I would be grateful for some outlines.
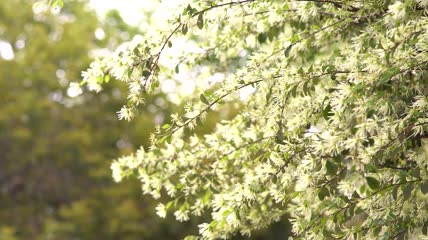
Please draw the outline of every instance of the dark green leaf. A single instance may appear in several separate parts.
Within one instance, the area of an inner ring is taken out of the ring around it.
[[[337,168],[336,163],[335,165],[332,161],[328,160],[327,161],[326,163],[327,175],[331,175],[331,176],[336,174],[337,172]]]
[[[380,231],[381,233],[382,227],[376,227],[373,231],[373,232],[375,235],[379,235]]]
[[[428,223],[426,222],[425,222],[422,228],[422,231],[423,235],[428,235]]]
[[[354,216],[355,205],[351,206],[347,211],[347,216],[350,217]]]
[[[207,100],[205,95],[204,94],[200,94],[200,100],[204,103],[208,105],[210,104],[208,100]]]
[[[188,27],[187,24],[183,24],[182,27],[182,32],[185,36],[186,35],[188,31]]]
[[[292,97],[296,97],[297,93],[297,84],[295,85],[290,89],[289,94],[291,94]]]
[[[322,114],[323,118],[326,120],[328,120],[332,114],[330,113],[331,109],[331,105],[330,104],[328,105],[323,109]]]
[[[321,201],[325,199],[325,197],[329,196],[329,193],[327,188],[323,187],[319,190],[318,195],[318,196]]]
[[[202,122],[200,118],[201,117],[197,117],[196,119],[196,123],[198,126],[202,126]]]
[[[184,127],[183,130],[184,134],[187,136],[191,134],[192,132],[188,127]]]
[[[372,108],[371,111],[370,109],[367,113],[367,118],[372,118],[372,117],[375,112]]]
[[[284,134],[282,130],[280,128],[276,134],[275,138],[275,142],[278,144],[284,144]]]
[[[392,191],[392,195],[394,200],[397,200],[397,197],[399,186],[395,186]]]
[[[303,87],[303,93],[306,95],[308,92],[308,82],[304,82]]]
[[[396,67],[392,67],[394,68],[389,69],[382,74],[380,78],[378,83],[377,84],[378,86],[383,84],[388,81],[388,80],[396,75],[401,72],[400,68]]]
[[[376,190],[379,189],[380,185],[380,183],[376,178],[372,177],[368,176],[370,177],[366,177],[366,180],[368,185],[372,190]]]
[[[424,194],[426,194],[428,191],[428,181],[424,181],[424,183],[423,181],[420,187],[421,192]]]
[[[149,70],[144,70],[142,73],[143,77],[148,78],[150,75],[151,74]]]
[[[317,86],[320,81],[320,78],[319,77],[315,77],[312,79],[314,87],[316,84]]]
[[[289,57],[289,54],[293,46],[292,44],[288,46],[284,51],[284,55],[287,57]]]
[[[269,41],[272,41],[274,37],[274,35],[272,31],[268,31],[267,33],[267,37]]]
[[[204,24],[203,19],[203,13],[201,13],[198,15],[197,24],[198,28],[201,29],[203,28],[203,22]]]
[[[259,33],[257,38],[259,43],[261,43],[261,44],[265,42],[266,42],[267,38],[267,37],[266,33]]]
[[[411,194],[413,188],[413,184],[410,183],[406,185],[403,191],[403,196],[406,201],[411,195]]]
[[[184,11],[185,14],[190,15],[192,14],[193,9],[189,3],[188,5]]]

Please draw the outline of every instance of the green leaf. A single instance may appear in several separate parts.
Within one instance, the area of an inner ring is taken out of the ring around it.
[[[285,57],[289,57],[290,52],[293,46],[293,44],[289,45],[284,51],[284,53]]]
[[[296,33],[297,34],[293,34],[293,35],[290,39],[290,40],[292,44],[293,45],[299,41],[300,41],[300,36]]]
[[[148,70],[144,70],[142,73],[143,77],[145,77],[147,79],[151,74],[152,73]]]
[[[204,94],[200,94],[200,100],[204,103],[208,105],[210,105],[209,101],[207,100],[205,95]]]
[[[182,30],[183,35],[186,35],[188,31],[188,27],[187,24],[183,24],[182,27],[181,32]]]
[[[373,190],[375,190],[379,189],[380,185],[380,183],[376,178],[368,176],[367,178],[366,176],[366,180],[369,187]]]
[[[188,136],[192,133],[191,129],[187,128],[189,127],[185,127],[184,126],[183,131],[186,136]]]
[[[177,64],[175,68],[175,73],[178,74],[179,72],[179,64]]]
[[[303,92],[306,96],[308,93],[308,82],[304,82],[303,85]]]
[[[204,20],[203,19],[203,13],[201,13],[198,15],[197,24],[197,25],[199,29],[203,29]]]
[[[354,212],[355,208],[355,205],[351,206],[346,212],[348,217],[350,217],[354,216],[355,210]]]
[[[172,42],[170,41],[168,41],[168,47],[171,48],[172,46]]]
[[[164,143],[166,141],[167,137],[168,136],[163,136],[159,141],[159,143]]]
[[[329,193],[327,188],[326,187],[322,187],[319,191],[318,193],[318,197],[321,201],[325,199],[325,197],[329,196]]]
[[[275,137],[275,142],[278,144],[282,144],[280,145],[284,144],[284,134],[281,128],[280,130],[278,130]]]
[[[167,135],[165,140],[167,140],[165,141],[169,144],[171,144],[171,138],[172,136],[171,135]]]
[[[422,231],[423,235],[426,235],[424,236],[428,235],[428,224],[426,221],[422,227]]]
[[[410,183],[406,185],[403,191],[403,196],[406,201],[411,195],[411,194],[413,188],[413,184]]]
[[[289,94],[291,94],[292,97],[296,97],[297,95],[297,87],[298,85],[297,84],[295,85],[290,89]]]
[[[187,236],[183,239],[186,240],[197,240],[200,238],[198,236],[190,235],[188,236]]]
[[[399,186],[395,186],[392,191],[392,196],[394,200],[397,200],[397,198]]]
[[[108,74],[104,76],[104,80],[107,84],[109,82],[111,78],[109,74]]]
[[[197,117],[196,119],[196,123],[198,126],[202,126],[203,125],[200,117]]]
[[[322,114],[323,118],[326,120],[327,120],[334,114],[330,113],[331,109],[331,105],[329,104],[323,109]]]
[[[168,209],[172,207],[174,203],[174,201],[169,201],[166,205],[166,209]]]
[[[63,8],[63,1],[61,0],[57,0],[53,2],[52,7],[55,8],[60,7],[58,8]]]
[[[336,163],[335,165],[332,161],[328,160],[327,161],[326,163],[327,175],[330,175],[331,176],[336,174],[337,172],[337,168]]]
[[[367,164],[366,166],[365,164],[365,171],[369,173],[376,173],[378,170],[375,165],[371,164]]]
[[[375,112],[373,109],[370,109],[367,113],[367,118],[372,118]]]
[[[378,82],[377,81],[377,86],[379,86],[383,84],[399,73],[401,72],[400,68],[396,67],[392,67],[394,68],[389,69],[382,74]]]
[[[128,79],[129,78],[130,78],[134,70],[134,68],[129,68],[127,72]]]
[[[191,15],[193,10],[193,9],[189,3],[188,5],[184,11],[184,14]]]
[[[424,183],[423,181],[420,187],[420,191],[424,194],[426,194],[428,191],[428,181],[424,181]]]
[[[265,43],[267,39],[267,37],[266,33],[259,33],[257,37],[258,42],[262,44],[263,43]]]

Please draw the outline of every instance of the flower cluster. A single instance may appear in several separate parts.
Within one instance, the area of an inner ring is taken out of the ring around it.
[[[211,51],[193,55],[183,62],[196,71],[202,67],[209,73],[223,73],[226,79],[212,88],[199,91],[196,101],[186,105],[185,114],[172,116],[172,122],[157,129],[151,149],[115,161],[112,166],[115,181],[131,175],[141,180],[143,192],[157,197],[166,192],[171,201],[159,204],[156,210],[161,218],[172,212],[179,221],[187,221],[192,215],[211,214],[211,222],[200,224],[200,237],[204,239],[229,238],[237,233],[248,235],[254,230],[265,227],[287,215],[291,216],[294,234],[305,239],[369,239],[420,238],[427,235],[428,219],[428,163],[425,138],[428,130],[428,20],[425,0],[385,1],[373,0],[361,1],[309,1],[239,0],[233,1],[188,1],[169,33],[159,42],[144,41],[108,59],[96,61],[83,76],[91,89],[99,90],[98,85],[109,74],[126,81],[130,87],[131,99],[138,99],[159,81],[174,75],[174,67],[162,66],[159,61],[166,48],[172,47],[179,32],[194,39],[198,38],[200,47]],[[188,142],[183,137],[192,133],[192,129],[203,123],[208,111],[218,109],[224,102],[242,101],[242,111],[231,120],[220,122],[213,133],[200,137],[193,134]],[[127,119],[133,117],[129,107],[136,107],[138,101],[133,100],[119,114],[121,118]],[[251,87],[255,90],[245,99],[239,99],[240,90]]]

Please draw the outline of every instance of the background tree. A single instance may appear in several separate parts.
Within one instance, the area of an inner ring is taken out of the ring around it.
[[[149,132],[154,130],[154,113],[163,116],[167,119],[172,107],[163,94],[156,94],[149,101],[164,104],[151,104],[141,110],[138,121],[131,124],[120,123],[114,113],[123,103],[126,96],[123,86],[113,81],[101,95],[86,93],[72,100],[67,95],[69,81],[79,81],[81,72],[92,60],[88,55],[105,47],[116,47],[125,32],[129,37],[137,33],[137,29],[127,26],[116,12],[109,12],[104,22],[99,22],[94,12],[89,10],[83,1],[69,2],[58,15],[44,12],[33,13],[31,0],[0,1],[0,193],[0,239],[174,239],[192,232],[189,224],[179,224],[170,220],[165,221],[155,217],[154,202],[147,198],[142,199],[139,181],[132,181],[119,185],[111,180],[109,167],[110,159],[136,150],[130,142],[138,142],[148,147]],[[105,32],[104,38],[96,38],[96,30]]]
[[[118,159],[112,164],[113,176],[117,182],[131,175],[141,180],[144,193],[157,197],[166,193],[172,200],[158,204],[157,211],[162,218],[170,211],[180,222],[205,211],[210,213],[211,221],[199,225],[200,236],[207,239],[228,238],[237,233],[247,234],[276,222],[287,213],[291,214],[294,234],[304,239],[387,239],[402,238],[417,239],[427,235],[428,212],[426,208],[428,185],[427,159],[422,150],[427,128],[427,97],[428,24],[426,1],[419,0],[389,1],[301,1],[244,0],[240,1],[184,1],[183,7],[174,13],[169,29],[161,29],[142,40],[130,42],[114,54],[94,62],[83,74],[83,83],[98,91],[106,75],[111,75],[130,85],[129,102],[119,111],[119,119],[132,119],[147,93],[152,93],[167,77],[174,77],[174,64],[162,64],[169,48],[181,48],[177,43],[183,34],[190,39],[197,39],[203,54],[185,55],[187,67],[198,73],[193,77],[203,82],[216,73],[223,73],[227,77],[216,86],[202,88],[186,106],[184,114],[173,114],[170,122],[157,129],[149,151],[139,150],[134,154]],[[183,141],[192,129],[202,124],[209,110],[218,109],[224,102],[241,101],[246,107],[231,120],[219,122],[214,132],[203,137],[191,136],[189,141]],[[237,97],[238,93],[251,87],[254,92],[248,98]],[[240,59],[244,62],[235,69],[228,69],[231,59]],[[219,61],[214,66],[201,60],[208,56]]]

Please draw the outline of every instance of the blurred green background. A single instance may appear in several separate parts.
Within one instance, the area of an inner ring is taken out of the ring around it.
[[[122,41],[140,32],[123,21],[117,11],[109,11],[101,23],[93,11],[88,8],[85,1],[67,1],[60,14],[44,13],[34,13],[31,0],[0,1],[0,240],[29,239],[69,240],[74,239],[179,239],[188,234],[197,234],[197,219],[186,223],[177,223],[171,216],[161,220],[155,213],[155,203],[149,198],[143,196],[138,182],[128,181],[118,184],[113,182],[110,170],[111,160],[134,151],[142,145],[147,147],[150,134],[156,122],[167,121],[171,112],[178,109],[160,93],[147,99],[148,104],[141,109],[141,115],[131,123],[117,120],[116,112],[126,102],[125,91],[119,82],[112,81],[101,94],[86,92],[76,98],[67,97],[68,83],[80,81],[80,72],[89,66],[94,51],[103,51],[114,48]],[[280,223],[267,230],[256,234],[255,239],[281,239],[289,229],[287,223]],[[211,130],[217,118],[213,116],[200,133]]]

